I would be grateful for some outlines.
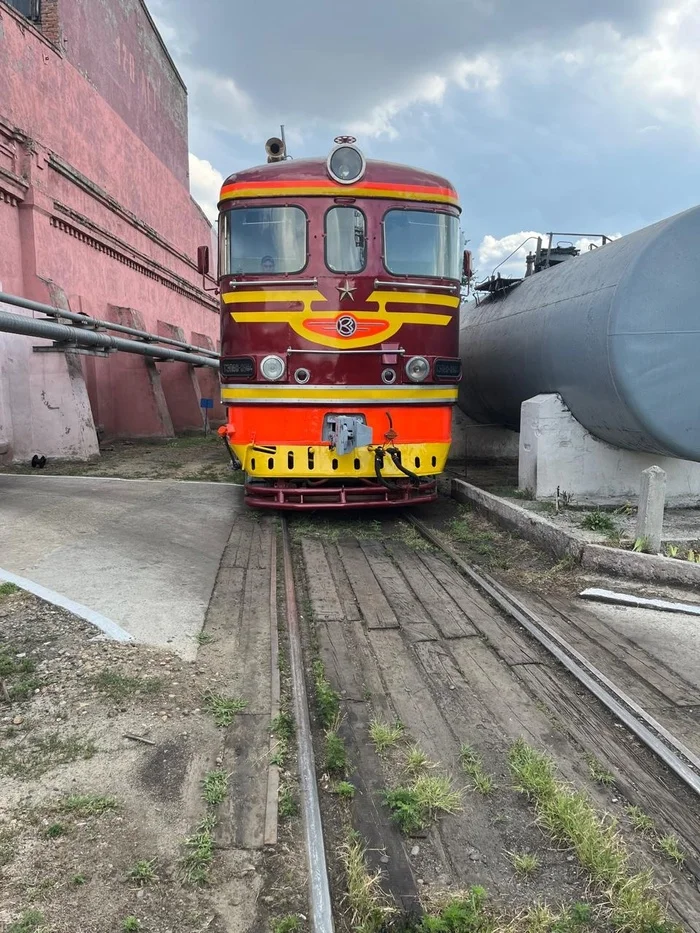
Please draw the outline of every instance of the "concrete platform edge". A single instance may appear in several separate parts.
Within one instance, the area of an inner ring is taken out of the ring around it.
[[[43,600],[68,611],[74,615],[93,625],[113,640],[121,642],[134,642],[133,637],[126,631],[114,622],[101,614],[54,591],[23,577],[0,568],[0,582],[11,583]]]
[[[661,556],[632,552],[584,542],[540,516],[524,508],[479,488],[463,480],[452,478],[451,483],[451,496],[460,502],[470,504],[510,530],[514,530],[533,543],[560,558],[571,556],[586,569],[644,581],[685,585],[700,585],[700,565]]]

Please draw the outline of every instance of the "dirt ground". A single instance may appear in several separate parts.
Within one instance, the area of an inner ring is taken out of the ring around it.
[[[55,933],[110,933],[121,930],[143,930],[152,933],[234,933],[249,928],[263,882],[259,854],[208,848],[205,821],[217,814],[203,797],[205,775],[221,770],[225,728],[218,728],[208,707],[208,695],[229,695],[233,688],[225,673],[208,664],[188,663],[165,651],[106,641],[84,622],[31,596],[5,589],[0,598],[0,667],[3,695],[0,699],[0,929],[18,933],[40,930]],[[209,883],[199,884],[195,868],[204,870]]]
[[[73,461],[48,460],[42,471],[35,470],[28,464],[3,466],[0,471],[10,473],[27,473],[40,472],[47,475],[75,475],[117,477],[128,479],[174,479],[186,481],[206,481],[242,483],[242,473],[231,470],[229,457],[223,443],[216,433],[186,435],[168,440],[148,442],[142,441],[115,441],[102,446],[99,459],[85,463],[77,463]]]

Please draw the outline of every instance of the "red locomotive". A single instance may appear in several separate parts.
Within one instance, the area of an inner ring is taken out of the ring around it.
[[[221,301],[221,393],[229,418],[221,431],[246,475],[245,497],[250,505],[278,508],[326,508],[404,505],[436,498],[436,476],[444,467],[451,440],[451,412],[461,374],[458,346],[458,316],[463,272],[467,271],[468,252],[463,267],[457,195],[446,179],[402,165],[366,160],[351,137],[340,137],[327,159],[288,160],[281,139],[267,141],[268,163],[230,176],[223,184],[220,201],[218,281]],[[207,266],[206,249],[201,251],[200,268]]]

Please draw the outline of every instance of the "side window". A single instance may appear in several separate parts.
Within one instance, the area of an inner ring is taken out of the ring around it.
[[[228,275],[230,271],[230,231],[229,212],[221,212],[219,216],[219,253],[218,276]]]
[[[367,244],[365,215],[355,207],[333,207],[325,215],[325,237],[326,265],[330,271],[344,273],[355,273],[364,269],[366,261]]]

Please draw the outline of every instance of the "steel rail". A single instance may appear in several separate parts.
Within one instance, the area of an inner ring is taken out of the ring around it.
[[[116,350],[149,357],[156,360],[169,360],[181,362],[196,366],[206,366],[219,370],[219,360],[184,351],[140,341],[116,337],[98,331],[58,323],[53,321],[30,317],[5,311],[0,308],[0,332],[4,332],[50,340],[58,344],[62,349],[87,348],[97,348],[105,350]]]
[[[158,343],[217,359],[220,355],[214,351],[170,338],[158,336],[139,329],[87,316],[0,291],[0,303],[11,305],[42,313],[53,318],[63,318],[78,324],[83,327],[107,330],[136,337],[148,342]]]
[[[548,625],[497,581],[485,572],[478,572],[465,561],[445,542],[421,521],[409,513],[408,518],[428,540],[445,553],[467,577],[505,612],[519,623],[583,685],[601,701],[616,717],[693,791],[700,796],[700,759],[646,711]]]
[[[316,777],[315,762],[305,683],[303,656],[292,564],[289,531],[287,521],[282,518],[283,554],[287,624],[289,639],[290,663],[295,719],[306,855],[309,877],[309,898],[311,927],[312,933],[333,933],[334,928],[323,833]]]

